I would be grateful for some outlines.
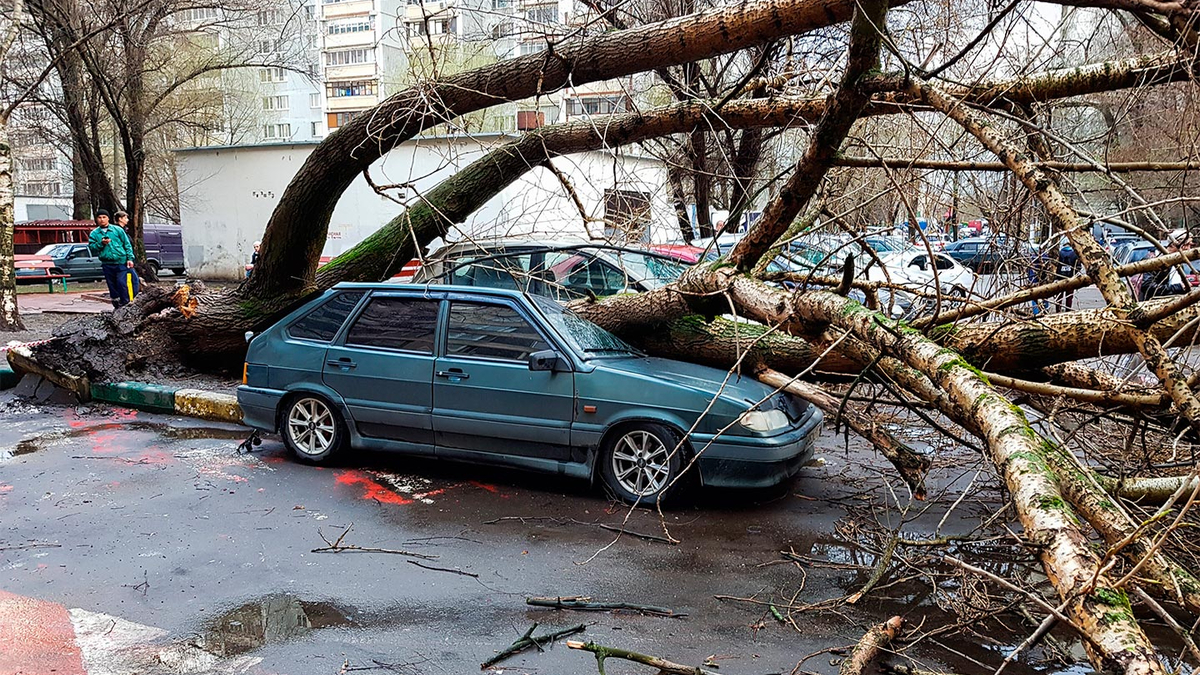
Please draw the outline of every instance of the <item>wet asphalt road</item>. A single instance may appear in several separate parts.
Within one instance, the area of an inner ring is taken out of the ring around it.
[[[834,613],[796,615],[801,632],[772,620],[763,606],[716,600],[716,594],[810,603],[841,596],[862,586],[870,567],[856,570],[780,563],[779,551],[791,550],[817,561],[853,562],[856,553],[833,540],[834,522],[846,515],[845,505],[883,493],[879,474],[862,466],[879,460],[845,455],[841,439],[824,434],[817,454],[828,462],[808,467],[788,490],[765,493],[707,493],[665,516],[676,546],[601,530],[597,523],[619,524],[628,515],[628,529],[663,537],[657,514],[640,511],[630,514],[585,484],[549,477],[372,454],[354,466],[324,469],[292,463],[278,439],[268,438],[254,454],[238,454],[237,445],[248,433],[239,427],[102,407],[31,407],[0,395],[0,674],[44,672],[20,654],[4,654],[4,601],[32,597],[52,611],[68,610],[84,671],[96,675],[161,672],[334,673],[347,672],[466,673],[522,635],[534,621],[541,632],[587,623],[581,638],[697,665],[714,654],[723,674],[789,673],[807,653],[856,641],[867,624],[900,612],[918,623],[931,611],[900,592]],[[559,611],[526,607],[525,596],[575,596],[669,607],[686,618]],[[532,673],[596,673],[591,655],[559,645],[509,658],[495,668]],[[421,559],[378,552],[311,552],[349,529],[342,544],[402,550],[437,558]],[[967,641],[944,643],[994,665],[1000,659]],[[609,660],[608,674],[653,672],[643,666]],[[829,654],[807,661],[805,670],[836,673]],[[414,564],[476,574],[471,577]]]

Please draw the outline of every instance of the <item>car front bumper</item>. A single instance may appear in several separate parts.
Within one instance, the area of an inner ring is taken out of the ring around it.
[[[813,456],[815,440],[819,435],[824,414],[810,405],[807,416],[801,424],[780,435],[769,437],[717,436],[693,434],[691,438],[692,446],[699,456],[698,465],[702,484],[706,486],[726,488],[762,488],[779,484],[793,477]]]
[[[278,390],[240,385],[236,392],[238,403],[241,408],[243,416],[243,424],[249,427],[273,433],[277,431],[277,415],[278,405],[286,392]]]

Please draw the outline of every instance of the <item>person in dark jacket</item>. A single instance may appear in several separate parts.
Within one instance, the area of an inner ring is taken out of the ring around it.
[[[134,258],[133,249],[128,237],[120,227],[110,225],[108,212],[102,209],[96,211],[95,220],[97,227],[90,233],[88,247],[92,255],[100,258],[102,269],[114,308],[119,308],[129,303],[133,296],[132,285],[127,281],[128,275],[127,271],[134,266]]]

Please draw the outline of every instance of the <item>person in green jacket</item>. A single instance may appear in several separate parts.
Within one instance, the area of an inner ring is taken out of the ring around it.
[[[131,285],[127,283],[128,274],[134,265],[134,254],[132,245],[126,233],[119,227],[110,225],[108,212],[102,209],[96,211],[95,220],[98,226],[89,234],[89,249],[92,255],[99,257],[103,272],[114,308],[122,307],[131,301],[134,294]]]

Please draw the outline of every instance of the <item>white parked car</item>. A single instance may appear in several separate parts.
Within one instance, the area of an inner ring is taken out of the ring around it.
[[[901,252],[882,255],[879,260],[885,264],[887,274],[876,264],[871,265],[867,272],[867,280],[884,282],[890,278],[891,282],[928,293],[934,292],[934,264],[937,271],[937,281],[943,294],[966,296],[977,287],[978,279],[976,274],[944,253],[934,253],[932,266],[929,253],[921,248],[912,248]]]

